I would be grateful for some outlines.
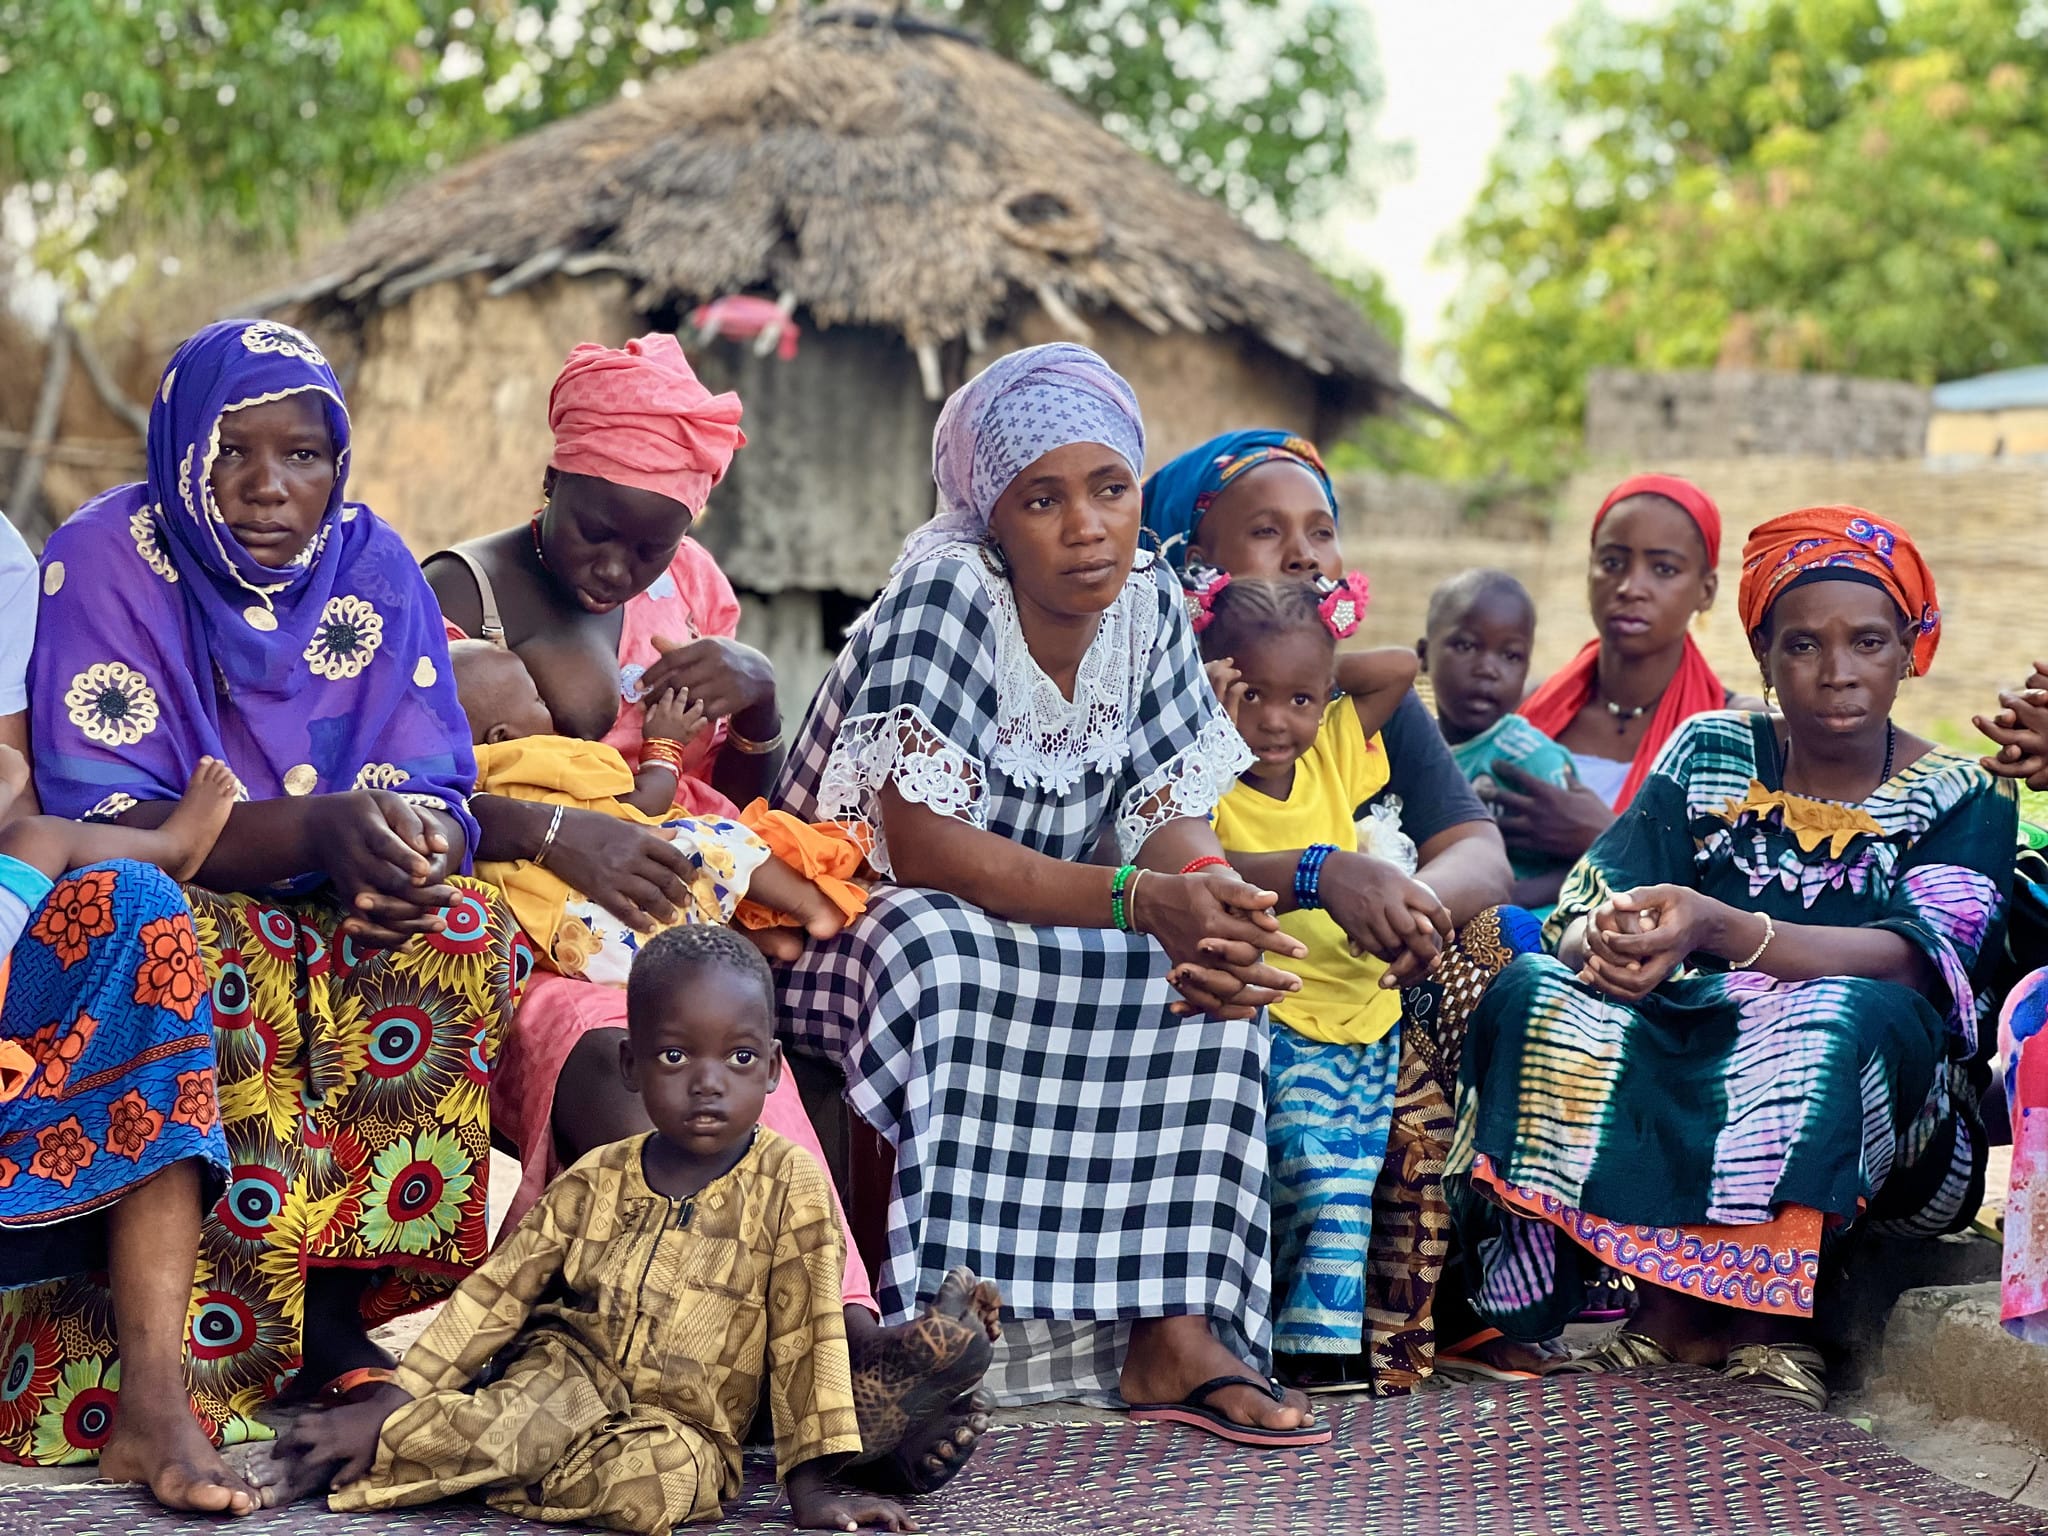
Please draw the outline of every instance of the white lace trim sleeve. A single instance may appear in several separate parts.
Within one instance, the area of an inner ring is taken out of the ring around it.
[[[918,707],[904,704],[884,713],[852,717],[842,721],[818,784],[816,814],[820,821],[839,821],[864,827],[873,839],[868,862],[883,877],[893,877],[877,798],[882,787],[892,782],[902,798],[978,828],[986,829],[986,776],[981,761],[945,737]]]
[[[1254,758],[1234,724],[1218,709],[1201,727],[1194,742],[1134,787],[1125,797],[1116,826],[1121,857],[1127,862],[1134,861],[1147,839],[1163,825],[1182,818],[1211,818],[1217,804]]]

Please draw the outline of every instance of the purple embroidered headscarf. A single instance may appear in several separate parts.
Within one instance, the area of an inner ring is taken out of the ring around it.
[[[1020,472],[1048,452],[1075,443],[1099,443],[1121,454],[1138,480],[1144,471],[1145,433],[1137,399],[1129,384],[1092,350],[1072,343],[1055,343],[1008,353],[960,388],[945,403],[934,431],[933,468],[939,503],[937,514],[908,536],[896,570],[948,545],[979,540],[986,534],[995,503]]]
[[[365,507],[344,500],[351,428],[337,381],[314,343],[294,329],[269,321],[234,320],[211,325],[183,343],[166,370],[150,409],[147,482],[118,487],[92,500],[51,536],[43,558],[38,642],[29,669],[36,784],[44,809],[62,816],[112,818],[141,801],[177,798],[201,756],[217,756],[233,770],[247,800],[388,788],[454,815],[475,847],[477,830],[466,803],[475,779],[470,729],[457,700],[439,608],[401,537]],[[209,485],[223,416],[231,410],[305,392],[322,395],[336,456],[336,480],[323,521],[304,552],[288,567],[267,570],[232,538]]]

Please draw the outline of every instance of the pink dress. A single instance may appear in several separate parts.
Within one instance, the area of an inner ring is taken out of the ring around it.
[[[575,1043],[590,1030],[626,1028],[625,991],[537,971],[527,989],[491,1074],[490,1103],[493,1125],[518,1148],[523,1178],[501,1230],[510,1231],[560,1168],[550,1122],[557,1079]],[[685,537],[666,572],[624,606],[620,644],[621,711],[605,742],[637,766],[642,745],[644,712],[637,698],[637,678],[658,656],[656,636],[679,645],[701,637],[734,637],[741,609],[736,595],[712,556],[693,540]],[[735,817],[737,808],[708,782],[727,729],[723,721],[687,754],[677,802],[691,814]],[[763,1108],[762,1123],[809,1150],[824,1165],[822,1146],[807,1117],[792,1074],[786,1072]],[[865,1269],[841,1213],[847,1256],[843,1300],[879,1313]]]

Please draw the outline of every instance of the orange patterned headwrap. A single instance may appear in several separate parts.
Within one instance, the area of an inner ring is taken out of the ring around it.
[[[743,408],[736,393],[713,395],[700,383],[673,335],[657,333],[630,340],[622,350],[586,342],[573,348],[549,395],[549,424],[556,443],[549,463],[558,471],[585,475],[662,494],[699,514],[745,438],[739,427]]]
[[[1916,675],[1927,674],[1938,644],[1941,618],[1934,578],[1910,537],[1897,525],[1854,506],[1824,506],[1800,510],[1769,520],[1752,530],[1745,544],[1737,607],[1746,634],[1755,635],[1762,626],[1772,604],[1800,579],[1834,573],[1871,580],[1888,594],[1914,629],[1913,660]]]

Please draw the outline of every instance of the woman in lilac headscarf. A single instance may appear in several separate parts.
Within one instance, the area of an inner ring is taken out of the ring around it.
[[[4,1299],[10,1336],[34,1340],[27,1394],[0,1413],[0,1457],[41,1462],[91,1460],[108,1435],[107,1399],[128,1328],[88,1272],[100,1267],[79,1195],[185,1125],[224,1129],[227,1167],[214,1166],[187,1341],[192,1406],[216,1443],[269,1436],[251,1415],[279,1392],[349,1391],[389,1360],[368,1341],[367,1325],[441,1294],[486,1252],[489,1065],[525,964],[516,928],[465,871],[477,831],[466,802],[475,770],[436,603],[400,537],[365,507],[345,501],[350,426],[337,382],[312,341],[283,325],[235,320],[207,327],[175,354],[151,408],[147,480],[95,498],[50,538],[42,565],[43,602],[29,682],[37,789],[46,812],[146,825],[161,821],[202,755],[227,762],[243,798],[189,892],[195,933],[150,946],[133,986],[170,995],[202,1037],[209,1000],[219,1085],[196,1064],[156,1096],[150,1043],[102,1025],[73,1048],[70,1083],[135,1080],[129,1112],[77,1125],[76,1181],[45,1182],[41,1273]],[[4,1033],[19,1036],[81,1004],[54,975],[32,995],[9,991]],[[77,903],[68,919],[83,938],[108,919]],[[118,1008],[118,987],[91,1002]]]
[[[1165,568],[1137,550],[1145,436],[1131,389],[1092,351],[1061,344],[1002,358],[948,401],[934,435],[939,515],[911,536],[888,589],[857,625],[812,706],[777,788],[781,804],[803,816],[862,822],[875,836],[874,868],[889,882],[839,939],[809,946],[783,979],[784,1025],[799,1045],[843,1064],[853,1107],[897,1149],[888,1256],[878,1289],[886,1320],[898,1320],[962,1263],[1001,1288],[1008,1321],[985,1385],[999,1402],[1120,1393],[1139,1416],[1191,1425],[1251,1445],[1315,1443],[1304,1400],[1271,1384],[1263,1004],[1295,981],[1262,959],[1300,953],[1265,911],[1276,900],[1232,876],[1206,818],[1249,756],[1206,682],[1176,585]],[[1087,862],[1112,829],[1122,868]]]

